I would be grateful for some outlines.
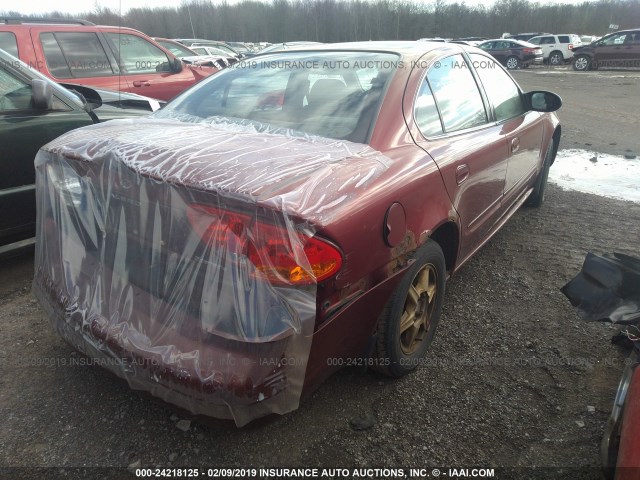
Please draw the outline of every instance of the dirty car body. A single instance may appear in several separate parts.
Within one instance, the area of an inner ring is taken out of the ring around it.
[[[560,98],[546,92],[525,95],[502,67],[479,49],[452,44],[403,42],[329,45],[263,56],[224,70],[180,96],[150,118],[135,122],[119,121],[79,130],[45,146],[38,155],[38,244],[34,290],[59,333],[83,353],[118,361],[103,364],[136,387],[198,414],[234,419],[239,426],[267,413],[285,413],[298,407],[299,399],[351,359],[367,358],[384,372],[398,377],[416,367],[401,361],[418,359],[432,338],[444,290],[444,280],[477,251],[529,197],[541,202],[546,177],[560,138],[559,120],[551,111],[560,107]]]

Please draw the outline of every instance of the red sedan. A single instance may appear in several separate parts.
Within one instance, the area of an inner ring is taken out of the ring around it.
[[[302,50],[261,55],[222,71],[184,93],[148,119],[111,122],[71,132],[44,147],[37,156],[38,233],[34,290],[60,336],[138,388],[199,414],[234,419],[239,426],[268,413],[285,413],[298,407],[300,398],[343,365],[364,363],[396,378],[414,370],[431,343],[440,315],[446,279],[466,261],[526,202],[536,207],[543,203],[546,181],[560,141],[560,124],[553,112],[561,106],[560,98],[549,92],[524,93],[506,71],[482,50],[457,44],[420,42],[370,42],[306,47]]]

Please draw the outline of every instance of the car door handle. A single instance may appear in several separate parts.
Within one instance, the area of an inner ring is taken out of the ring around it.
[[[456,173],[456,181],[458,185],[461,185],[469,176],[469,169],[468,165],[464,164],[457,166]]]
[[[150,84],[148,80],[134,80],[133,83],[134,87],[150,86]]]
[[[520,145],[520,142],[518,137],[516,137],[511,140],[511,151],[512,153],[516,153],[519,149]]]

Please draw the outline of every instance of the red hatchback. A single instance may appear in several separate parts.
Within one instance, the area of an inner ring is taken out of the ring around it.
[[[398,377],[415,369],[433,338],[441,310],[446,278],[468,260],[522,204],[540,205],[559,141],[558,96],[547,92],[523,93],[507,72],[482,50],[450,43],[370,42],[309,46],[305,50],[260,55],[221,72],[189,90],[148,119],[111,122],[71,132],[44,147],[37,156],[38,232],[34,291],[62,337],[138,388],[197,413],[235,420],[238,426],[267,413],[285,413],[298,407],[300,398],[341,366],[358,362]]]
[[[0,23],[0,48],[19,58],[33,68],[58,82],[79,84],[109,90],[130,92],[162,100],[168,100],[217,70],[209,67],[188,66],[144,34],[134,29],[111,26],[98,26],[86,21],[43,20],[36,23],[30,19],[4,19],[5,23]]]

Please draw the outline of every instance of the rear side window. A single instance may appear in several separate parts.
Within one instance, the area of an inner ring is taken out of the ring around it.
[[[477,72],[484,87],[486,93],[494,108],[496,119],[499,122],[523,114],[525,110],[518,87],[510,77],[494,60],[479,54],[470,54],[471,61]]]
[[[424,136],[427,137],[443,134],[443,130],[440,118],[431,89],[426,78],[425,78],[415,102],[414,111],[414,117],[419,129]]]
[[[555,38],[552,36],[547,36],[545,37],[541,37],[540,41],[540,45],[550,44],[554,44],[555,42]]]
[[[0,32],[0,48],[13,56],[18,57],[18,52],[17,41],[15,35],[11,32]]]
[[[631,32],[627,35],[625,40],[625,44],[632,44],[636,45],[640,44],[640,31],[634,31],[636,32]]]
[[[134,74],[155,73],[159,71],[164,71],[162,68],[157,70],[160,65],[168,66],[168,57],[162,50],[143,38],[129,34],[107,33],[113,44],[122,66],[128,74]]]
[[[477,85],[462,55],[454,55],[438,61],[429,71],[427,77],[438,106],[446,133],[452,132],[480,125],[487,122],[487,117],[483,102]]]
[[[570,37],[567,35],[559,35],[558,38],[560,43],[566,44],[570,43]]]
[[[95,33],[87,32],[58,32],[56,33],[44,33],[40,35],[47,64],[52,75],[58,78],[79,78],[109,76],[113,75],[113,70],[100,41]]]

